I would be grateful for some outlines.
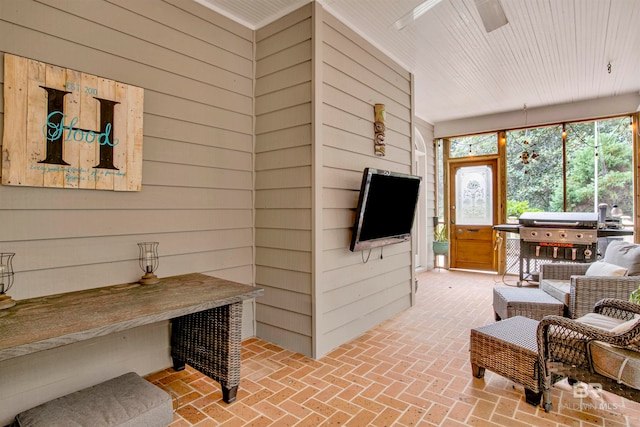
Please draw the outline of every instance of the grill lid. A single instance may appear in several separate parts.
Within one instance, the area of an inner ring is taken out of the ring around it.
[[[588,228],[597,229],[598,214],[589,212],[524,212],[519,218],[519,223],[524,226],[532,227],[561,228]]]

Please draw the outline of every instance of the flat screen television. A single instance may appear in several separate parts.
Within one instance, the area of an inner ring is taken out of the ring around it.
[[[350,247],[350,251],[359,251],[386,245],[403,242],[410,238],[421,184],[421,177],[371,168],[366,168],[363,173],[358,205],[355,219]]]

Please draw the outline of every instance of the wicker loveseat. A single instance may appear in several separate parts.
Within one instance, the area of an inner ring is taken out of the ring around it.
[[[550,411],[552,407],[550,396],[552,384],[565,377],[569,378],[571,383],[578,381],[589,384],[598,384],[605,390],[640,403],[640,305],[623,300],[613,299],[603,299],[596,304],[593,312],[575,320],[559,316],[546,316],[540,321],[537,331],[537,337],[542,379],[543,404],[545,411]]]
[[[540,271],[540,289],[564,303],[566,308],[566,315],[573,319],[583,316],[592,311],[595,303],[604,298],[615,298],[627,300],[631,292],[640,286],[640,245],[619,241],[614,241],[609,244],[605,253],[603,260],[588,264],[555,263],[543,264]]]

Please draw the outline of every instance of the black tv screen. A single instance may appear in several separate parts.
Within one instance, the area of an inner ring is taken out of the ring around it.
[[[363,175],[350,248],[352,252],[406,241],[410,238],[420,189],[421,177],[371,168],[365,168]]]

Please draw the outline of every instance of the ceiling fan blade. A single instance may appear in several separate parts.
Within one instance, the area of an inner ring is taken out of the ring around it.
[[[426,0],[399,19],[395,22],[392,26],[398,30],[401,30],[424,14],[429,10],[435,6],[443,0]]]
[[[488,33],[507,24],[508,22],[506,16],[499,0],[475,0],[476,6],[485,28]]]

